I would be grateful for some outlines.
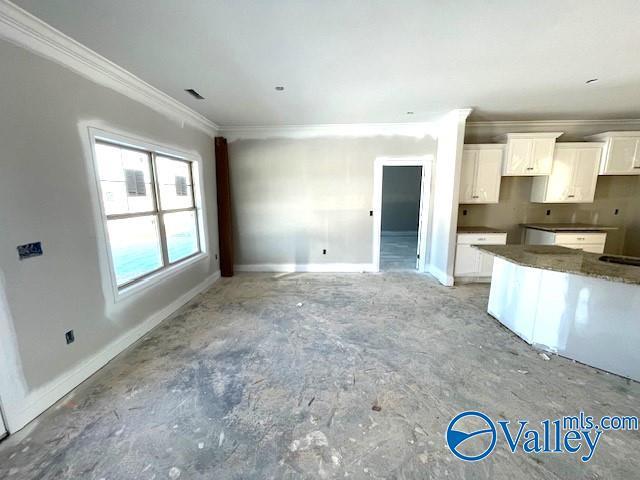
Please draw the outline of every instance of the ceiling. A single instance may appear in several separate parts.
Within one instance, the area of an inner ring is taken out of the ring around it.
[[[640,117],[639,0],[468,0],[461,2],[442,0],[107,0],[14,0],[18,5],[222,126],[400,122],[426,121],[454,108],[474,107],[474,120],[606,119]],[[207,99],[198,101],[183,91],[193,87]],[[594,78],[600,81],[586,86],[585,81]],[[276,91],[275,86],[285,86],[285,91]]]

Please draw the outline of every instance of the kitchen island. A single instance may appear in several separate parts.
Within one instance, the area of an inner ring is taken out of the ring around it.
[[[488,313],[529,343],[537,347],[640,382],[640,277],[640,266],[633,266],[634,260],[623,257],[607,257],[608,261],[601,260],[602,255],[556,246],[528,245],[512,245],[488,246],[475,247],[495,257],[488,309]],[[631,264],[610,263],[624,261]]]

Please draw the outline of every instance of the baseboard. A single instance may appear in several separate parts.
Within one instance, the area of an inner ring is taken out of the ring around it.
[[[459,277],[454,277],[455,284],[461,284],[482,283],[491,283],[491,276],[461,276]]]
[[[418,232],[416,231],[382,231],[380,235],[388,237],[399,236],[415,236],[417,239]]]
[[[153,314],[140,324],[128,331],[106,346],[92,357],[84,360],[69,371],[41,387],[31,392],[25,397],[18,408],[5,405],[7,428],[11,433],[15,433],[49,408],[139,339],[200,293],[206,290],[220,278],[220,272],[218,271],[162,309]]]
[[[356,263],[327,263],[325,264],[247,264],[235,265],[234,269],[239,272],[284,272],[288,273],[299,272],[312,272],[335,273],[352,273],[375,272],[374,264]]]
[[[427,265],[427,272],[433,276],[442,284],[446,286],[454,286],[454,277],[448,274],[437,267],[431,264]]]

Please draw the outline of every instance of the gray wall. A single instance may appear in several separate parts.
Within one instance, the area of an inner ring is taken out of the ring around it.
[[[418,166],[384,166],[383,171],[382,220],[382,232],[391,231],[417,231],[418,227],[422,168]]]
[[[640,256],[640,176],[598,176],[594,203],[570,205],[566,204],[543,204],[531,203],[529,199],[532,181],[532,177],[503,177],[500,192],[500,203],[491,205],[460,205],[458,212],[458,224],[462,226],[487,226],[505,229],[508,233],[508,243],[522,243],[522,229],[518,227],[518,223],[569,223],[574,222],[599,224],[619,227],[619,230],[608,233],[605,249],[609,253]],[[550,215],[546,215],[547,210],[551,210]],[[614,213],[618,208],[618,215]],[[466,209],[467,215],[463,214]]]
[[[215,181],[212,139],[196,129],[185,127],[151,109],[90,81],[56,64],[6,42],[0,41],[0,64],[2,68],[0,109],[0,280],[3,275],[10,315],[13,319],[25,385],[28,392],[63,374],[203,281],[219,269],[216,261],[203,261],[161,284],[113,305],[111,299],[104,298],[98,261],[99,255],[93,209],[79,122],[88,122],[101,127],[109,126],[180,149],[199,152],[204,161],[204,200],[207,207],[211,253],[218,253]],[[43,241],[44,256],[20,262],[17,257],[16,245],[34,241]],[[74,328],[76,340],[70,347],[65,344],[64,332]]]
[[[394,136],[360,137],[343,137],[292,139],[277,138],[236,140],[229,144],[232,198],[234,220],[235,264],[263,264],[372,263],[373,224],[369,212],[372,208],[374,159],[379,156],[390,156],[435,154],[436,142],[432,137],[418,138]],[[322,249],[327,249],[327,255],[322,254]]]

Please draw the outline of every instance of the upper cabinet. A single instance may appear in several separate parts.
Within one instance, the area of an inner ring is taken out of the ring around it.
[[[602,154],[599,173],[602,175],[640,175],[640,132],[636,131],[606,132],[599,134],[590,136],[589,139],[606,142]]]
[[[505,161],[504,159],[502,174],[506,176],[527,176],[550,175],[552,168],[553,156],[556,140],[563,132],[545,132],[543,133],[510,133],[506,134],[507,143]]]
[[[462,160],[462,168],[460,188],[459,202],[463,204],[480,203],[498,203],[501,179],[501,174],[504,146],[500,144],[475,144],[473,145],[464,145]]]
[[[602,144],[593,142],[589,143],[574,142],[570,143],[556,143],[551,174],[547,176],[534,178],[531,193],[531,201],[542,203],[593,203],[602,148]]]

